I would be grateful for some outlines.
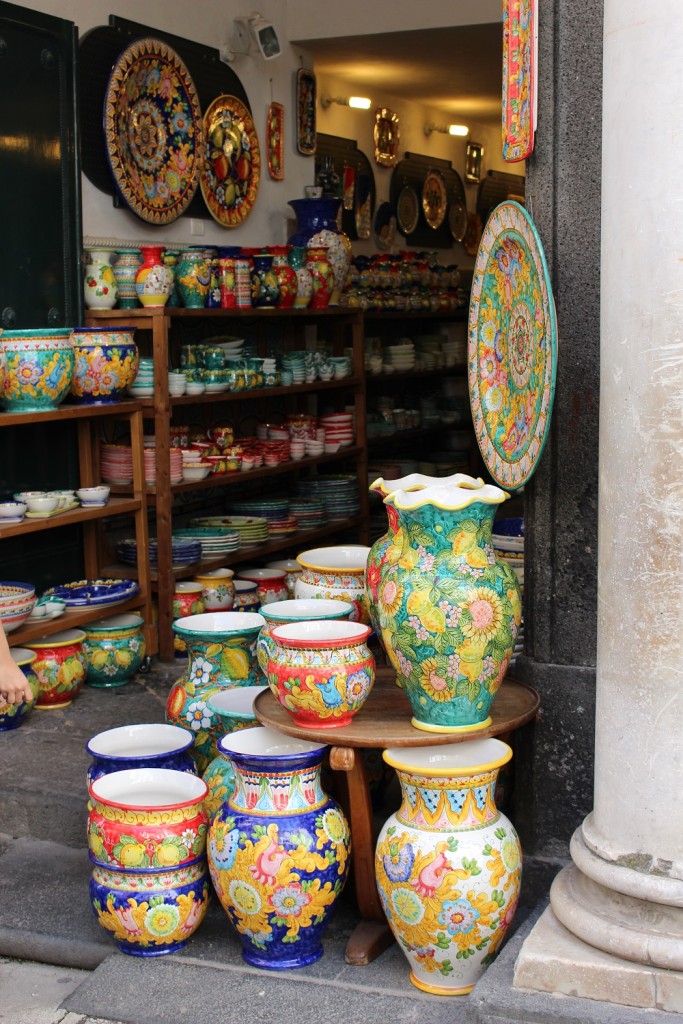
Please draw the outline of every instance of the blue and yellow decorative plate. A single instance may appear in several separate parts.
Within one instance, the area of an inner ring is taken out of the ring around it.
[[[534,472],[541,456],[549,428],[555,387],[557,356],[557,326],[551,284],[541,242],[533,222],[525,209],[516,202],[506,200],[493,211],[482,234],[475,263],[469,311],[468,342],[468,373],[470,400],[476,436],[486,467],[497,484],[510,489],[521,488]]]
[[[173,222],[186,210],[196,193],[204,160],[204,137],[201,111],[195,86],[186,65],[175,51],[162,41],[154,38],[143,38],[131,44],[118,58],[112,70],[105,95],[104,126],[106,150],[113,177],[123,199],[134,213],[148,223],[163,225]]]

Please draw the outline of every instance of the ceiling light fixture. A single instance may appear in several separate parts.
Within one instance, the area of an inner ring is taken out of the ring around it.
[[[433,132],[437,132],[461,137],[465,137],[469,134],[469,130],[467,126],[458,124],[438,125],[432,123],[424,125],[424,130],[425,135],[428,136]]]
[[[325,110],[332,104],[337,104],[353,108],[366,110],[370,108],[372,102],[370,98],[357,96],[344,97],[340,96],[336,97],[329,97],[323,96],[321,99],[321,105]]]

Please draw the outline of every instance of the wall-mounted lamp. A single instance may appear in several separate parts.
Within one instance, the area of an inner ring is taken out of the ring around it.
[[[357,96],[343,97],[329,97],[323,96],[321,99],[321,105],[323,109],[327,109],[332,104],[337,104],[347,106],[353,108],[366,110],[370,108],[372,103],[371,98]]]
[[[466,137],[469,132],[468,126],[456,124],[444,125],[437,125],[432,123],[424,125],[424,132],[427,137],[433,132],[437,132],[455,136]]]

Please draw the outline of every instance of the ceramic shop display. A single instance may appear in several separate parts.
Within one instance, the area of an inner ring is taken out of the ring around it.
[[[195,575],[195,582],[200,583],[202,587],[202,598],[206,611],[227,611],[233,608],[235,594],[234,571],[225,567]]]
[[[85,749],[92,759],[87,771],[88,785],[103,775],[113,772],[139,768],[162,768],[196,774],[194,762],[189,752],[193,739],[185,729],[162,723],[141,723],[117,727],[103,731],[90,738]]]
[[[369,622],[369,610],[365,596],[365,573],[370,547],[361,545],[340,545],[306,550],[296,557],[303,570],[295,582],[295,598],[317,598],[334,599],[350,602],[354,605],[354,612],[351,617],[354,621]]]
[[[209,291],[210,281],[210,265],[206,257],[204,247],[191,247],[179,253],[175,269],[175,286],[183,306],[187,308],[204,308]]]
[[[286,574],[284,570],[277,569],[257,568],[248,567],[243,569],[238,569],[236,575],[237,580],[244,580],[257,584],[257,594],[260,605],[286,600],[289,596],[286,582]]]
[[[169,693],[166,710],[167,721],[189,730],[194,734],[193,754],[199,771],[203,773],[213,755],[212,744],[220,733],[220,722],[208,703],[208,698],[220,690],[259,685],[261,681],[256,660],[256,641],[264,620],[260,614],[230,611],[194,615],[179,619],[173,623],[172,629],[187,645],[188,665],[185,673],[179,677]]]
[[[104,113],[105,150],[114,181],[124,201],[137,216],[150,224],[163,225],[172,223],[187,209],[197,190],[205,157],[205,144],[201,110],[195,85],[185,64],[177,52],[160,39],[148,37],[136,40],[121,53],[114,63],[105,92]]]
[[[412,725],[423,730],[438,732],[478,730],[490,724],[490,707],[507,669],[521,619],[521,597],[517,576],[495,553],[491,533],[495,511],[508,495],[498,487],[461,482],[431,485],[414,491],[395,490],[384,499],[389,515],[389,540],[377,573],[373,574],[369,587],[373,619],[378,625],[383,646],[413,709]]]
[[[146,652],[146,646],[144,634],[144,620],[138,613],[125,613],[87,624],[84,628],[85,636],[83,643],[83,650],[87,660],[87,671],[86,680],[89,685],[102,688],[110,688],[122,685],[132,678],[143,663]]]
[[[323,246],[307,246],[306,251],[306,265],[311,278],[312,293],[308,304],[310,308],[321,309],[330,305],[335,283],[333,267],[328,257],[328,249]]]
[[[118,288],[116,278],[111,263],[112,252],[108,250],[92,250],[86,254],[86,261],[83,291],[85,306],[90,309],[112,309],[116,304],[118,296]]]
[[[244,961],[255,967],[278,970],[302,967],[317,961],[323,954],[322,938],[347,877],[350,861],[350,837],[348,824],[338,804],[323,791],[319,774],[326,746],[289,737],[273,729],[260,727],[235,733],[220,740],[219,749],[230,758],[235,774],[234,789],[217,813],[210,827],[208,857],[212,881],[221,903],[242,942]]]
[[[280,294],[280,289],[278,277],[273,265],[274,256],[267,252],[254,253],[250,270],[251,294],[252,307],[257,308],[273,308],[278,305]]]
[[[291,246],[287,245],[277,246],[267,246],[267,251],[273,258],[272,267],[277,279],[278,289],[277,307],[283,309],[293,307],[297,295],[298,283],[297,273],[288,261]]]
[[[120,951],[142,957],[165,955],[182,948],[198,928],[208,907],[210,891],[205,852],[208,821],[203,802],[208,789],[201,779],[189,773],[163,768],[139,768],[113,772],[96,778],[89,786],[88,845],[93,868],[90,884],[90,900],[97,920],[114,938]]]
[[[35,707],[41,709],[59,709],[70,705],[80,692],[85,680],[87,669],[87,659],[82,645],[86,635],[83,629],[69,629],[27,643],[26,646],[36,653],[36,658],[32,665],[32,669],[39,682],[40,690]]]
[[[500,769],[513,756],[509,746],[497,739],[481,739],[432,747],[407,747],[384,750],[384,760],[396,769],[402,792],[401,806],[383,825],[376,844],[375,867],[378,890],[390,927],[410,965],[410,981],[419,989],[437,995],[455,996],[469,993],[495,956],[506,935],[516,911],[521,883],[522,861],[519,839],[510,821],[495,806],[495,784]]]
[[[352,252],[351,242],[344,232],[340,231],[337,225],[337,216],[341,200],[336,198],[305,198],[290,200],[289,204],[295,212],[297,220],[296,230],[288,240],[290,246],[310,248],[326,248],[326,256],[332,269],[334,280],[329,304],[334,306],[339,304],[339,300],[344,287],[351,260]]]
[[[70,391],[74,368],[74,354],[70,338],[72,332],[69,328],[5,331],[0,336],[0,346],[6,361],[2,398],[3,408],[9,412],[30,412],[56,409]]]
[[[140,307],[135,286],[135,277],[141,261],[141,253],[139,248],[122,248],[115,250],[116,259],[112,267],[117,286],[117,306],[122,309],[134,309]]]
[[[265,676],[269,651],[273,648],[269,639],[273,627],[305,621],[324,620],[349,620],[355,607],[349,602],[321,599],[290,599],[262,605],[259,610],[265,621],[257,642],[257,658],[260,667]]]
[[[75,362],[70,391],[73,401],[80,404],[101,404],[117,402],[124,398],[128,389],[134,382],[137,376],[139,361],[138,349],[134,339],[135,327],[90,327],[74,329],[71,336]]]
[[[29,683],[32,695],[31,700],[23,700],[18,704],[9,704],[0,696],[0,731],[6,731],[17,728],[22,724],[26,717],[34,707],[39,693],[39,683],[32,669],[32,665],[37,656],[35,652],[26,648],[15,647],[10,649],[10,653],[15,663],[19,667]]]
[[[220,95],[211,102],[204,115],[203,124],[207,147],[206,159],[203,165],[200,179],[201,189],[207,208],[216,221],[224,227],[238,227],[249,215],[257,198],[261,171],[261,159],[259,141],[250,111],[240,99],[230,95]]]
[[[381,630],[374,614],[378,599],[377,589],[379,581],[381,568],[385,560],[397,527],[397,517],[394,509],[387,506],[390,528],[372,544],[368,557],[366,572],[366,597],[368,604],[371,623],[376,634],[381,639]],[[383,499],[396,490],[413,491],[420,490],[433,485],[459,484],[466,487],[480,487],[484,485],[483,479],[471,477],[465,474],[457,473],[451,476],[438,478],[418,473],[413,473],[400,478],[385,480],[381,477],[375,480],[369,487],[370,492],[380,495]]]
[[[485,465],[496,483],[514,489],[522,487],[535,471],[549,433],[557,366],[557,326],[551,282],[540,238],[533,222],[526,210],[516,202],[506,200],[493,211],[483,232],[476,257],[469,311],[468,334],[468,384],[475,432]]]
[[[175,281],[173,272],[163,261],[163,246],[157,245],[141,245],[142,261],[135,275],[135,286],[138,299],[142,306],[148,308],[153,308],[165,306],[174,288]]]
[[[245,729],[260,726],[253,707],[255,698],[265,690],[266,686],[253,686],[215,692],[208,700],[211,710],[220,723],[216,732],[217,738]],[[209,791],[205,803],[210,822],[222,804],[232,792],[234,784],[234,773],[230,760],[225,754],[221,753],[216,744],[215,755],[202,775]]]

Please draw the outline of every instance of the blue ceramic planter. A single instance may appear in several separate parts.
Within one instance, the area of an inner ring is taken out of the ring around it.
[[[92,737],[86,745],[86,751],[93,758],[87,773],[88,785],[102,776],[110,773],[129,769],[146,768],[163,768],[196,774],[194,761],[189,752],[193,741],[192,735],[179,727],[161,723],[143,723],[118,727],[104,731]]]

